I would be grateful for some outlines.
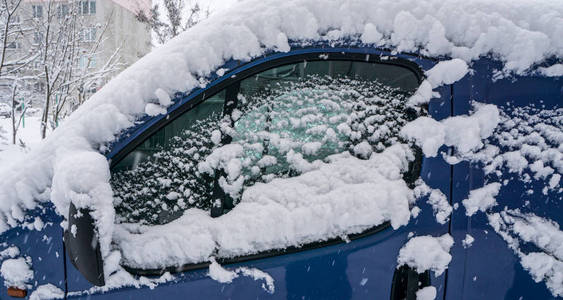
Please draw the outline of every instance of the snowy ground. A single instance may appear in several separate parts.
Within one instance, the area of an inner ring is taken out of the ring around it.
[[[25,117],[25,127],[20,126],[17,133],[16,145],[12,145],[12,122],[11,118],[0,117],[0,175],[13,161],[17,161],[20,156],[32,149],[41,141],[40,128],[40,120],[41,116],[38,114],[34,114]]]

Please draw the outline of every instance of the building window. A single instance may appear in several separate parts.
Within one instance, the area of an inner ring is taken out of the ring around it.
[[[95,0],[85,0],[80,2],[81,14],[86,15],[95,15],[96,13],[96,4]]]
[[[68,15],[69,15],[69,6],[66,4],[60,4],[57,9],[57,15],[60,20]]]
[[[41,44],[43,40],[43,33],[41,32],[34,32],[33,40],[33,44],[36,45]]]
[[[20,43],[16,41],[11,41],[13,42],[8,42],[6,46],[7,49],[19,49],[21,45],[20,44]]]
[[[42,60],[38,58],[39,59],[34,60],[33,63],[33,69],[36,70],[40,70],[43,64],[42,65]]]
[[[84,29],[83,30],[83,34],[82,38],[84,42],[92,42],[96,40],[96,28],[94,27],[89,27]]]
[[[42,18],[43,16],[43,7],[40,5],[32,5],[32,14],[33,18]]]
[[[12,23],[10,24],[19,24],[21,23],[21,19],[19,15],[14,15],[16,16],[13,16],[10,22]]]
[[[85,55],[81,55],[79,61],[79,67],[83,69],[87,68],[90,69],[95,67],[96,65],[96,60],[94,57],[83,54]]]

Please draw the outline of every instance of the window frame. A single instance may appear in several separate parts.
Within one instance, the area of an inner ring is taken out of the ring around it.
[[[287,56],[271,60],[261,63],[239,72],[235,69],[228,79],[222,81],[217,84],[207,87],[201,90],[192,91],[185,97],[190,99],[178,108],[167,113],[165,117],[148,127],[111,157],[109,157],[110,161],[110,169],[116,165],[130,153],[159,130],[167,125],[185,113],[217,93],[246,79],[264,71],[274,68],[302,62],[337,60],[344,61],[353,61],[393,65],[402,67],[414,73],[418,80],[420,86],[424,77],[424,73],[419,65],[411,61],[402,58],[394,57],[393,58],[354,52],[307,52]],[[234,106],[235,108],[237,104],[236,96]],[[224,112],[229,108],[225,107]]]
[[[224,76],[229,78],[199,90],[194,90],[184,96],[189,100],[170,112],[159,120],[144,130],[109,159],[111,169],[130,153],[159,130],[214,95],[235,85],[246,79],[264,71],[274,68],[306,61],[353,61],[386,64],[402,67],[415,74],[420,85],[424,79],[423,69],[420,65],[412,61],[395,56],[383,56],[357,52],[315,52],[311,51],[282,57],[254,64],[253,60],[246,65],[240,65]],[[339,237],[322,241],[313,242],[297,247],[293,246],[282,249],[274,249],[253,254],[229,258],[218,258],[218,262],[224,264],[241,263],[271,257],[336,245],[352,240],[364,238],[391,228],[390,221],[367,229],[360,233],[349,235],[347,241]],[[148,269],[134,268],[122,265],[124,269],[133,274],[143,276],[159,276],[167,272],[174,273],[180,273],[209,267],[209,262],[187,264],[155,269]],[[225,99],[224,114],[231,110],[229,99]],[[238,103],[235,96],[235,103],[231,106],[235,108]],[[249,66],[247,69],[239,70],[244,66]],[[219,76],[216,80],[223,78]]]
[[[38,19],[43,18],[43,6],[40,4],[33,4],[32,7],[32,17]]]

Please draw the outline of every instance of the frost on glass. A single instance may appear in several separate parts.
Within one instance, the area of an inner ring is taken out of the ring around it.
[[[157,146],[155,152],[151,157],[138,164],[135,169],[113,172],[111,181],[114,192],[114,204],[119,222],[136,222],[154,224],[165,223],[180,216],[184,210],[190,207],[209,209],[209,201],[204,201],[200,199],[207,199],[213,183],[207,176],[197,173],[197,163],[210,154],[214,146],[211,140],[212,131],[216,126],[221,117],[218,113],[214,113],[203,119],[196,121],[190,129],[183,130],[179,135],[170,138],[167,146]]]
[[[257,182],[268,182],[275,178],[293,177],[313,169],[321,161],[326,161],[330,155],[347,151],[359,158],[366,159],[374,152],[379,152],[400,141],[399,130],[415,116],[407,111],[406,101],[410,93],[397,88],[393,88],[373,80],[368,81],[352,76],[335,76],[307,75],[299,78],[269,81],[256,89],[255,77],[242,81],[238,96],[237,108],[225,115],[214,113],[198,120],[164,143],[132,168],[113,172],[112,178],[118,222],[154,224],[163,224],[179,217],[187,209],[193,207],[207,210],[222,203],[227,203],[226,210],[236,205],[245,189]]]

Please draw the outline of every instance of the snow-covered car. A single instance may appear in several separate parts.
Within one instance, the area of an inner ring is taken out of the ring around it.
[[[120,299],[495,299],[549,299],[563,296],[563,233],[558,226],[562,220],[563,126],[563,48],[560,37],[563,26],[563,5],[544,1],[539,3],[432,1],[273,1],[250,0],[200,23],[135,63],[96,93],[21,162],[0,174],[0,208],[2,297]]]

